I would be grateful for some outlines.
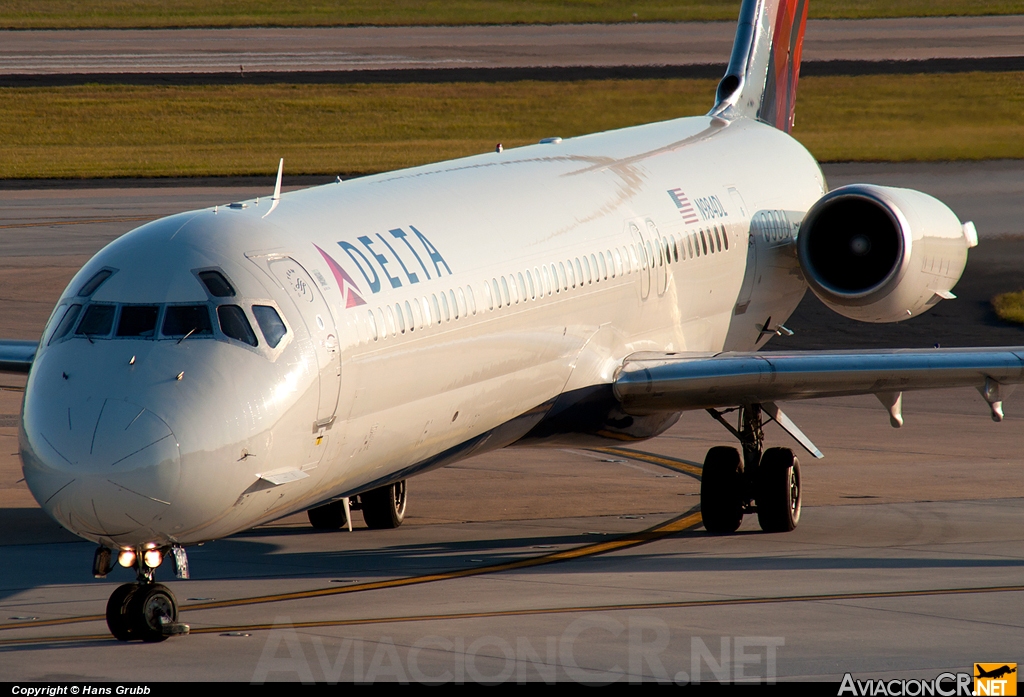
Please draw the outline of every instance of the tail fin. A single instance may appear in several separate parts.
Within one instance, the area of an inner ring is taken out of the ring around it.
[[[735,42],[727,71],[718,88],[716,105],[709,115],[727,118],[740,117],[754,118],[789,133],[793,128],[796,93],[807,12],[807,0],[743,0]]]

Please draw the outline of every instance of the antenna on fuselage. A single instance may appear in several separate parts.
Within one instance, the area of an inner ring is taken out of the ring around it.
[[[283,158],[280,158],[274,193],[272,197],[272,204],[270,208],[262,218],[265,218],[270,215],[278,205],[280,199],[283,170]]]

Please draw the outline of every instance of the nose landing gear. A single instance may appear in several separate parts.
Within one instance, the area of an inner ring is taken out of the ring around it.
[[[120,641],[140,640],[149,643],[164,641],[171,636],[188,634],[189,626],[178,622],[178,606],[174,595],[168,587],[153,581],[155,568],[147,565],[146,554],[128,551],[121,553],[120,558],[131,561],[137,575],[137,582],[120,585],[111,595],[106,606],[106,621],[111,634]],[[177,547],[172,554],[179,577],[187,577],[187,564],[184,560],[184,551]],[[103,555],[98,549],[96,557],[109,556],[109,550]],[[94,562],[94,570],[106,566]]]
[[[739,406],[739,423],[736,429],[724,419],[724,413],[710,408],[709,413],[726,427],[741,443],[743,452],[742,459],[737,448],[718,446],[710,449],[706,456],[702,475],[700,496],[702,516],[706,530],[712,534],[729,534],[738,530],[744,514],[757,514],[760,527],[764,532],[789,532],[797,527],[801,511],[801,485],[799,461],[790,448],[771,448],[763,450],[762,412],[760,404]]]

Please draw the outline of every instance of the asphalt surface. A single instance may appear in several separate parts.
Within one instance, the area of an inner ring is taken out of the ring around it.
[[[932,678],[946,670],[969,672],[974,661],[1019,662],[1024,628],[1024,482],[1019,444],[1024,424],[1024,400],[1010,396],[1003,424],[993,423],[979,394],[971,389],[906,395],[903,429],[890,429],[887,414],[872,396],[785,404],[785,411],[827,455],[821,462],[802,455],[805,507],[800,527],[791,534],[764,535],[750,517],[735,536],[710,537],[688,514],[698,502],[699,483],[691,473],[709,447],[729,443],[726,431],[703,413],[688,413],[665,435],[637,446],[636,451],[504,450],[411,479],[409,518],[397,531],[368,531],[356,517],[356,532],[314,533],[301,515],[189,551],[194,580],[170,582],[195,633],[154,646],[118,644],[95,619],[116,584],[131,580],[121,569],[102,582],[89,576],[92,547],[63,531],[38,510],[20,479],[15,428],[21,393],[0,388],[0,664],[4,680],[396,680],[472,681],[545,680],[611,682],[729,678],[840,680],[846,671],[865,678]],[[1019,208],[1024,199],[1024,163],[827,166],[830,184],[864,180],[916,187],[943,197],[963,218],[974,217],[982,237],[953,300],[899,327],[923,329],[891,335],[892,326],[847,325],[808,296],[789,323],[798,333],[777,348],[871,346],[924,344],[942,329],[941,342],[1024,345],[1024,331],[984,315],[982,298],[1020,284],[1024,250]],[[33,338],[73,272],[103,244],[151,217],[270,192],[263,181],[202,182],[180,187],[74,187],[0,189],[0,337]],[[791,445],[777,426],[767,426],[768,445]],[[534,565],[539,558],[556,552],[569,558]],[[510,561],[520,565],[500,572],[489,568]]]
[[[130,30],[86,30],[0,31],[0,74],[9,82],[12,77],[33,78],[22,84],[47,84],[46,78],[72,74],[136,76],[232,75],[326,73],[360,73],[474,71],[587,68],[711,67],[717,75],[730,54],[736,27],[734,22],[595,25],[532,25],[386,28],[378,27]],[[808,21],[802,61],[811,73],[852,70],[851,63],[871,71],[867,63],[886,64],[888,71],[956,66],[958,61],[982,69],[1019,69],[1024,53],[1024,15],[1017,16]]]

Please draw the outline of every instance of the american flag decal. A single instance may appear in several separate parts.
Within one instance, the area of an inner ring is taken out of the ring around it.
[[[695,224],[699,222],[698,216],[691,203],[682,190],[676,189],[666,191],[672,199],[679,210],[686,224]]]

